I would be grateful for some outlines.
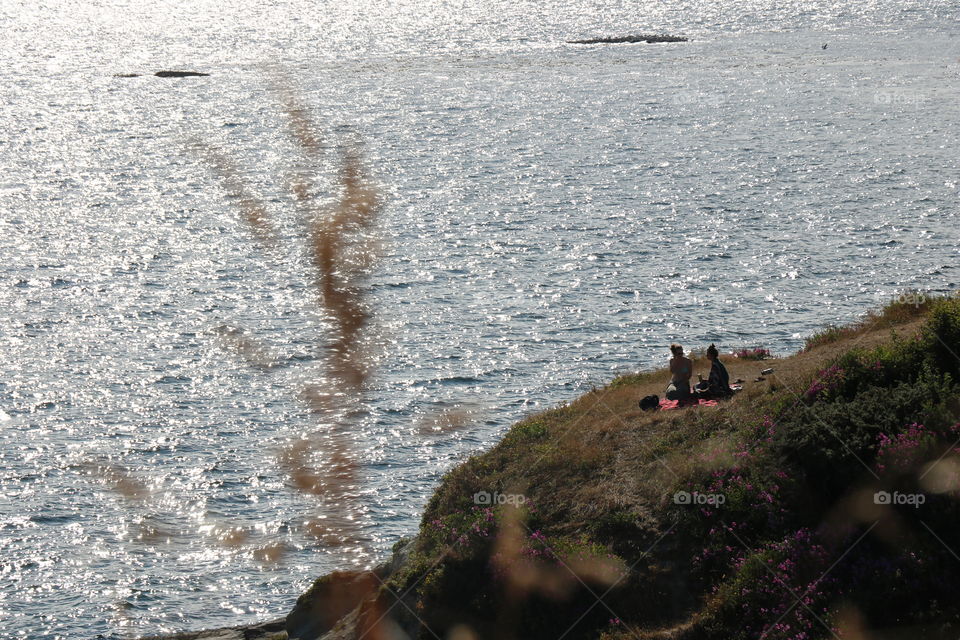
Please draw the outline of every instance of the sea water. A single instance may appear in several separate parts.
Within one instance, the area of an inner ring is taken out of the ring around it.
[[[396,1],[390,2],[88,0],[0,4],[0,309],[0,638],[110,638],[249,622],[283,615],[310,580],[334,568],[375,564],[399,538],[415,533],[424,504],[445,469],[494,442],[519,417],[570,399],[620,373],[664,365],[669,343],[797,350],[807,335],[831,322],[844,322],[908,289],[948,291],[957,285],[959,8],[950,2],[737,2]],[[331,427],[303,401],[303,388],[324,383],[331,325],[318,302],[305,239],[306,215],[289,196],[290,176],[305,165],[279,102],[278,83],[308,105],[325,151],[315,166],[318,207],[332,202],[345,148],[358,149],[383,202],[374,230],[382,250],[367,286],[373,375],[349,422],[350,449],[359,466],[354,543],[340,548],[305,535],[304,523],[324,508],[293,489],[276,456],[288,442]],[[273,249],[260,244],[197,146],[216,147],[233,159],[248,190],[262,199],[281,240]],[[691,39],[677,44],[571,45],[569,39],[665,32]],[[254,367],[225,345],[223,335],[244,336],[269,355],[271,366]],[[422,426],[452,411],[467,416],[458,430],[435,432]],[[200,70],[208,77],[161,79],[151,75],[160,69]],[[271,563],[256,552],[265,548],[286,550]]]

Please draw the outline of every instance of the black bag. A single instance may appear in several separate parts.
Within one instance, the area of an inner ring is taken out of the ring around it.
[[[659,397],[654,394],[644,397],[639,403],[640,410],[647,411],[659,410]]]

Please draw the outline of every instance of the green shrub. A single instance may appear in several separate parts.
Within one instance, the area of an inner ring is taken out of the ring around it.
[[[546,425],[538,421],[528,422],[520,423],[512,427],[503,438],[504,445],[512,446],[517,444],[541,439],[547,435],[548,431]]]
[[[615,500],[585,506],[570,488],[590,482],[615,495],[623,476],[606,477],[619,450],[600,441],[608,432],[590,432],[597,440],[560,438],[564,424],[585,414],[582,402],[539,414],[512,428],[494,450],[472,459],[448,474],[427,508],[412,565],[397,581],[416,588],[418,612],[441,637],[456,624],[468,624],[483,637],[495,637],[506,627],[517,637],[539,638],[564,636],[570,638],[622,637],[629,625],[668,626],[701,611],[700,626],[690,638],[828,638],[831,633],[815,617],[833,624],[841,598],[857,607],[873,629],[923,623],[957,623],[960,611],[952,598],[960,587],[958,573],[942,569],[956,561],[948,549],[960,549],[960,492],[930,493],[923,508],[895,505],[880,508],[896,510],[897,527],[909,537],[891,544],[889,528],[859,540],[869,525],[859,520],[837,525],[837,516],[859,517],[836,507],[864,488],[921,493],[920,469],[940,456],[959,455],[960,299],[923,300],[923,305],[897,301],[850,327],[828,329],[807,342],[811,346],[908,321],[926,311],[929,320],[916,334],[896,335],[878,347],[852,349],[821,366],[799,398],[788,387],[771,393],[751,392],[715,410],[651,418],[641,442],[645,461],[692,450],[699,460],[685,467],[675,489],[724,496],[723,504],[643,505]],[[502,509],[473,505],[473,491],[491,491],[518,478],[534,487],[543,504],[524,513],[525,527],[508,563],[495,560],[502,547]],[[608,615],[584,586],[570,581],[565,560],[610,557],[615,552],[634,568],[604,600],[625,620]],[[649,373],[617,377],[612,387],[649,382]],[[646,553],[668,520],[676,524],[648,558]],[[562,597],[547,592],[559,575],[570,583]],[[518,568],[527,580],[519,591],[509,567]],[[789,590],[805,594],[808,608],[797,606]],[[901,597],[911,608],[886,606],[891,597]],[[765,628],[783,614],[779,628]],[[633,446],[626,436],[617,446]]]
[[[924,330],[924,337],[929,348],[929,362],[937,370],[951,374],[956,378],[960,377],[960,299],[956,298],[939,300],[934,303]]]
[[[927,370],[914,382],[905,382],[889,388],[878,386],[868,387],[851,399],[840,398],[831,402],[819,402],[809,406],[799,404],[778,419],[773,445],[775,455],[800,471],[813,493],[829,504],[865,476],[875,456],[879,433],[896,434],[912,423],[923,423],[938,431],[949,427],[949,410],[945,404],[958,393],[957,387],[948,376],[937,376]]]

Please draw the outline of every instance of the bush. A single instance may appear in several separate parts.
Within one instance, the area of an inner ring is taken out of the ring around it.
[[[827,535],[824,531],[801,528],[751,551],[740,547],[740,556],[733,564],[733,576],[715,590],[708,608],[703,630],[707,638],[749,640],[761,637],[771,640],[802,640],[837,638],[834,622],[839,604],[855,607],[864,618],[868,628],[896,628],[908,621],[912,624],[933,623],[940,625],[956,624],[958,616],[951,604],[960,585],[957,573],[937,569],[951,559],[950,551],[942,546],[912,540],[910,545],[896,549],[868,535],[862,527],[856,527],[839,536]],[[890,605],[905,602],[914,603],[905,619],[903,607]]]
[[[526,442],[530,442],[541,439],[548,434],[548,428],[541,422],[536,421],[520,423],[514,426],[507,432],[502,441],[505,446],[509,446]]]
[[[960,622],[955,596],[960,589],[960,573],[948,570],[956,560],[948,549],[960,549],[960,491],[923,488],[922,472],[930,462],[946,455],[946,473],[960,475],[960,415],[960,300],[924,300],[929,321],[914,334],[896,335],[880,347],[853,349],[821,365],[797,394],[782,390],[741,394],[739,400],[713,411],[693,412],[661,424],[649,421],[650,433],[623,433],[614,447],[599,439],[618,434],[600,430],[557,437],[589,411],[580,403],[535,416],[513,427],[495,449],[448,473],[426,510],[415,567],[397,588],[416,586],[418,614],[443,636],[456,624],[468,624],[483,637],[496,637],[505,624],[516,637],[557,637],[575,623],[567,638],[623,637],[632,624],[669,627],[699,611],[690,638],[795,640],[832,637],[840,602],[858,608],[870,628]],[[672,504],[669,497],[648,511],[635,495],[616,495],[631,474],[610,474],[623,447],[635,446],[640,481],[651,484],[658,475],[646,469],[660,456],[694,453],[675,489],[724,496],[724,503]],[[473,506],[472,492],[495,489],[520,477],[540,501],[504,546],[502,508]],[[614,551],[633,568],[604,600],[625,619],[611,617],[582,584],[570,580],[569,566],[610,569]],[[817,344],[914,319],[920,306],[896,302],[851,327],[826,330],[807,344]],[[925,504],[854,505],[862,491],[926,492]],[[618,377],[612,388],[649,381],[660,373]],[[605,498],[588,506],[574,490],[581,482],[594,483],[587,495]],[[770,353],[757,347],[737,356],[764,358]],[[888,523],[861,539],[876,516]],[[677,523],[660,542],[667,520]],[[902,606],[889,606],[891,597],[902,597]]]
[[[955,378],[960,377],[960,298],[951,298],[938,301],[934,304],[929,316],[924,333],[924,337],[929,349],[928,361],[934,369],[951,374]]]
[[[951,560],[949,549],[960,547],[960,504],[953,493],[927,495],[925,506],[885,506],[896,511],[903,529],[915,535],[893,547],[870,538],[856,544],[863,527],[841,534],[835,525],[819,531],[829,510],[859,487],[877,486],[902,493],[921,493],[920,478],[925,465],[945,455],[957,455],[958,408],[960,357],[960,300],[942,300],[931,303],[929,321],[917,335],[896,338],[874,349],[852,349],[816,372],[800,400],[784,396],[776,405],[775,418],[745,429],[747,445],[734,453],[734,465],[697,476],[688,485],[691,490],[724,495],[727,502],[719,509],[680,512],[693,538],[704,542],[694,563],[704,583],[715,587],[700,630],[705,638],[764,638],[788,640],[831,637],[832,608],[844,601],[858,608],[872,627],[928,622],[955,624],[959,615],[949,600],[960,584],[955,574],[934,569]],[[924,603],[904,619],[904,611],[881,604],[899,593],[905,601]],[[802,607],[790,591],[804,596]],[[920,536],[931,528],[938,536]]]
[[[734,357],[745,360],[763,360],[772,357],[772,353],[767,348],[755,347],[753,348],[745,348],[737,350],[733,354]]]
[[[891,388],[877,386],[869,387],[850,399],[838,398],[831,402],[819,402],[809,406],[798,404],[794,410],[779,418],[773,444],[774,455],[796,468],[813,493],[827,504],[837,499],[852,486],[869,474],[869,466],[876,456],[880,434],[896,435],[913,423],[922,423],[938,433],[950,428],[949,409],[943,404],[958,393],[958,389],[949,377],[938,377],[928,372],[912,383],[901,383]]]
[[[829,607],[836,590],[836,578],[827,571],[831,564],[833,553],[809,529],[800,529],[782,539],[765,545],[754,553],[739,547],[740,557],[734,564],[736,575],[718,589],[711,607],[708,637],[727,638],[734,640],[752,640],[759,638],[774,640],[804,640],[829,634],[820,621],[829,614]]]

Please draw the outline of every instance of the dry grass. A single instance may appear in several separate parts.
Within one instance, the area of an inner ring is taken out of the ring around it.
[[[533,499],[541,507],[545,520],[559,522],[572,529],[589,522],[592,509],[600,511],[610,504],[644,518],[674,489],[679,478],[688,477],[693,469],[730,464],[733,449],[744,444],[738,426],[759,421],[773,404],[803,393],[804,385],[823,364],[855,346],[868,348],[889,340],[892,330],[909,335],[918,330],[923,320],[911,317],[903,324],[859,331],[853,336],[789,356],[758,361],[743,361],[721,354],[732,379],[744,379],[742,392],[715,407],[695,407],[669,412],[642,412],[637,405],[641,398],[650,394],[662,395],[671,375],[667,369],[622,376],[606,387],[587,393],[568,405],[529,417],[516,425],[496,448],[454,470],[428,508],[424,521],[451,509],[477,490],[487,490],[511,482],[527,483],[517,488]],[[693,370],[707,372],[709,362],[697,359]],[[775,371],[757,382],[760,371],[769,367]],[[535,432],[544,434],[539,437],[524,435]]]
[[[841,340],[854,338],[881,330],[911,323],[925,316],[936,302],[944,296],[915,291],[905,291],[879,310],[871,310],[856,322],[843,326],[830,326],[808,338],[804,350],[809,350]]]
[[[335,324],[334,337],[329,346],[330,355],[329,373],[335,385],[355,392],[362,389],[368,378],[372,367],[363,344],[364,333],[368,325],[370,314],[365,300],[366,292],[364,281],[377,256],[376,242],[372,231],[379,208],[379,201],[376,191],[364,176],[357,153],[352,151],[346,155],[340,177],[342,194],[336,206],[330,211],[315,211],[311,219],[308,240],[311,259],[316,272],[316,284],[322,307]]]
[[[278,454],[278,461],[297,491],[317,497],[329,513],[306,518],[303,533],[331,547],[355,542],[360,538],[357,496],[359,477],[357,455],[348,436],[352,426],[344,417],[343,406],[361,397],[373,367],[364,344],[371,314],[366,303],[366,279],[377,257],[376,223],[381,199],[365,171],[358,144],[345,151],[334,192],[339,195],[333,206],[322,206],[315,183],[316,167],[323,154],[323,135],[290,81],[276,72],[273,90],[279,101],[292,137],[303,157],[286,178],[294,201],[307,220],[304,236],[319,308],[334,326],[324,351],[328,354],[321,382],[307,384],[301,393],[327,429],[293,441]],[[257,237],[263,237],[270,226],[261,207],[242,206],[253,198],[240,199],[245,219]],[[254,341],[234,339],[236,351],[256,365],[270,359]],[[227,174],[226,185],[242,195],[247,191],[233,185],[238,182],[236,171]],[[261,549],[263,557],[273,558],[281,554],[279,549]],[[217,166],[231,168],[222,159]]]
[[[318,186],[316,179],[327,145],[309,110],[282,71],[274,70],[273,93],[278,99],[291,136],[300,153],[283,179],[304,224],[301,239],[317,307],[332,326],[320,351],[327,355],[313,380],[301,388],[299,397],[309,404],[320,427],[293,440],[276,454],[279,467],[287,474],[292,490],[311,498],[314,506],[303,520],[301,534],[327,547],[347,547],[342,560],[347,564],[370,556],[360,529],[362,522],[359,458],[351,434],[357,412],[349,410],[361,402],[375,364],[371,349],[370,321],[373,314],[368,299],[368,278],[380,255],[381,241],[377,223],[382,200],[365,167],[362,144],[356,137],[344,144],[335,183],[328,190]],[[264,200],[251,189],[240,167],[226,151],[197,141],[191,147],[220,178],[224,191],[252,236],[264,249],[277,249],[279,233]],[[287,544],[254,539],[251,528],[237,527],[227,522],[204,526],[212,543],[234,551],[248,550],[254,559],[265,565],[278,565],[289,551]],[[255,368],[269,372],[283,361],[243,328],[222,326],[212,332],[222,347]],[[129,501],[144,502],[152,497],[146,486],[120,466],[90,465],[88,470]],[[422,435],[444,435],[474,422],[478,409],[458,407],[421,419],[416,430]],[[372,638],[394,637],[375,600],[355,621]],[[174,536],[162,528],[146,525],[138,539],[153,541]],[[584,566],[577,569],[592,580],[606,575],[604,567]],[[263,638],[287,635],[270,629]],[[248,638],[251,629],[237,630]],[[202,633],[183,637],[205,637]]]

